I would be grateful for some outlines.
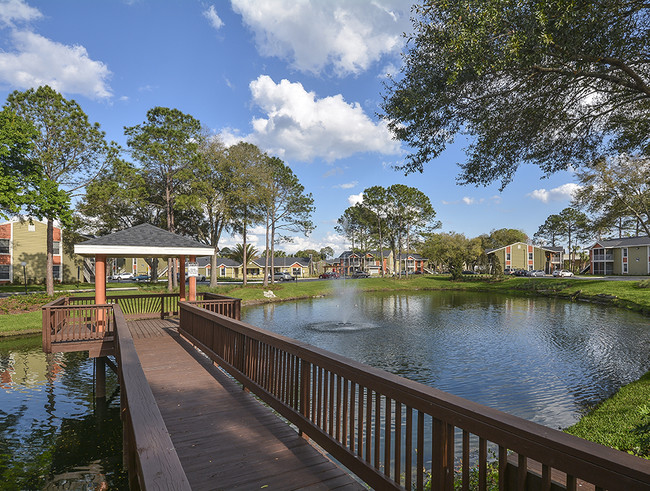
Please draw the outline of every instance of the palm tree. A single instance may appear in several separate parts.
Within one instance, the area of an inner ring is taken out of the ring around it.
[[[246,263],[245,268],[246,270],[249,263],[258,256],[258,251],[250,244],[246,244],[246,255],[244,255],[244,248],[242,244],[237,244],[227,257],[243,265],[244,260],[244,256],[246,256]]]

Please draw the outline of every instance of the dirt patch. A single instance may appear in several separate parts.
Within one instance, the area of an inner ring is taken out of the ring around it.
[[[45,294],[38,294],[34,295],[16,295],[0,298],[0,315],[5,314],[18,314],[40,310],[42,306],[54,300],[57,297],[51,297]]]

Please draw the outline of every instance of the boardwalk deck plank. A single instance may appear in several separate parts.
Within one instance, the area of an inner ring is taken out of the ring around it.
[[[293,428],[261,404],[186,342],[174,330],[177,321],[148,319],[129,322],[138,354],[164,420],[189,481],[194,489],[268,489],[313,489],[317,490],[342,489],[366,489],[299,436]]]

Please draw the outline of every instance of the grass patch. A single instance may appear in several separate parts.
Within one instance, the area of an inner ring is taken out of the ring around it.
[[[645,458],[650,460],[650,371],[638,380],[623,387],[613,396],[600,404],[576,424],[568,428],[566,432],[585,439]]]
[[[0,336],[5,336],[17,334],[22,334],[34,332],[40,332],[42,329],[42,318],[41,309],[35,311],[18,314],[8,314],[0,315]]]

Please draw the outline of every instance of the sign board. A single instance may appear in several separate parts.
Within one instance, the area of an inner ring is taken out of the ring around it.
[[[199,266],[197,262],[189,262],[186,264],[188,277],[197,277],[199,276],[199,272],[198,270]]]

